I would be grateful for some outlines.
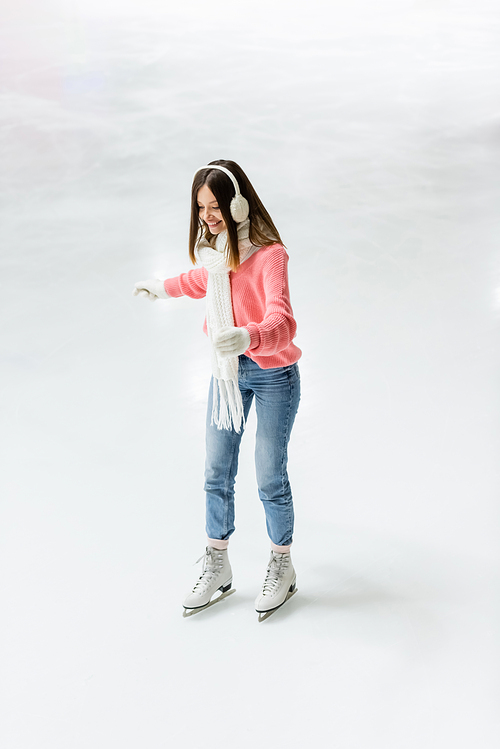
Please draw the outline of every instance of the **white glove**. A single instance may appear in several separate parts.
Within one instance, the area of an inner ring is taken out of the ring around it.
[[[139,295],[152,301],[159,299],[166,299],[171,298],[164,288],[164,282],[159,279],[151,279],[146,281],[136,283],[133,292],[133,296]]]
[[[251,340],[248,330],[243,328],[228,327],[230,328],[224,328],[217,332],[213,339],[213,345],[218,354],[223,357],[228,357],[237,356],[245,352],[249,347]]]

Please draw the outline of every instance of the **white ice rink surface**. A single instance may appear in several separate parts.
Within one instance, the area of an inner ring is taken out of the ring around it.
[[[141,749],[274,746],[349,749],[497,749],[500,744],[498,519],[500,435],[498,325],[500,315],[499,182],[500,122],[500,12],[495,2],[324,1],[182,3],[4,0],[0,25],[1,347],[1,743],[2,749]],[[167,277],[187,269],[189,190],[194,169],[215,158],[235,159],[244,167],[282,233],[289,252],[292,301],[298,324],[303,395],[290,449],[290,471],[296,506],[294,558],[299,592],[285,607],[261,624],[252,606],[266,572],[268,542],[253,471],[253,419],[243,444],[237,488],[237,530],[230,544],[236,594],[199,615],[183,619],[181,603],[200,570],[192,563],[204,552],[204,424],[210,360],[203,331],[204,303],[186,299],[152,303],[131,296],[133,284],[157,271]]]

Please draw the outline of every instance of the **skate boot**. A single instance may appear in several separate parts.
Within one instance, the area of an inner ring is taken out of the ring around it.
[[[232,572],[228,557],[228,549],[220,550],[207,546],[204,556],[199,561],[203,558],[203,570],[201,575],[190,593],[184,601],[183,606],[185,610],[185,615],[206,607],[211,604],[213,595],[220,589],[221,595],[216,598],[216,601],[230,592],[232,583]]]
[[[277,553],[271,550],[271,555],[266,574],[265,580],[260,594],[255,601],[255,607],[261,621],[286,602],[294,593],[296,589],[296,574],[291,559],[290,552],[286,553]]]

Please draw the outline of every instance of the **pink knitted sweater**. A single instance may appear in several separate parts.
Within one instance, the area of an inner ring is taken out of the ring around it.
[[[245,327],[249,332],[251,341],[249,349],[244,353],[264,369],[286,366],[296,362],[301,356],[301,351],[293,342],[296,332],[296,325],[290,301],[287,270],[288,256],[283,246],[278,243],[261,248],[240,265],[238,270],[229,272],[231,286],[233,313],[236,327]],[[164,285],[166,292],[172,297],[187,296],[198,299],[206,296],[208,272],[203,266],[173,278],[166,279]],[[204,331],[207,332],[205,319]]]

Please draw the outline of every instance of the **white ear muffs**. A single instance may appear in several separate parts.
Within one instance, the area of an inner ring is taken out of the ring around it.
[[[245,198],[238,192],[232,200],[230,206],[230,211],[232,216],[236,223],[240,223],[244,221],[248,218],[249,212],[249,205],[247,199]]]
[[[246,220],[249,214],[249,205],[247,199],[241,195],[238,183],[235,177],[229,170],[224,167],[216,165],[208,165],[198,169],[195,175],[200,171],[204,169],[217,169],[225,173],[231,180],[235,189],[235,195],[230,204],[230,209],[231,215],[235,222],[239,223]]]

